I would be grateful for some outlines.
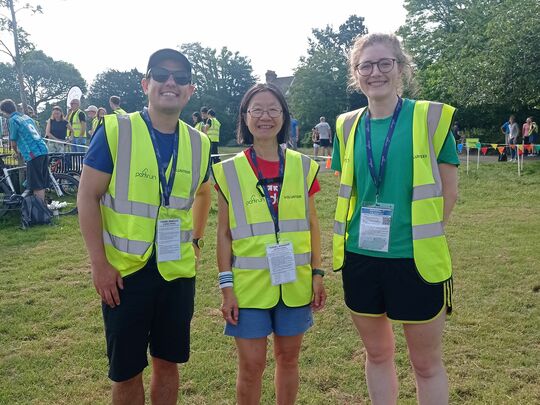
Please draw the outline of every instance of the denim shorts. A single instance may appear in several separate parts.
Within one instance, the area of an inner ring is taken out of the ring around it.
[[[265,337],[273,333],[278,336],[296,336],[305,333],[313,324],[313,320],[312,311],[310,305],[299,307],[288,307],[280,300],[276,306],[270,309],[262,309],[240,308],[238,321],[237,325],[226,323],[224,334],[230,336],[241,338],[252,339]]]

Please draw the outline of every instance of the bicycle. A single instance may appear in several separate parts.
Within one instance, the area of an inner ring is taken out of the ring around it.
[[[79,181],[72,176],[64,173],[53,173],[49,167],[49,183],[45,191],[45,201],[49,207],[60,215],[77,214],[77,196]],[[2,172],[0,175],[0,218],[10,210],[16,210],[21,208],[24,197],[30,194],[32,190],[25,190],[22,194],[18,194],[10,177],[10,173],[15,171],[26,170],[26,166],[21,166],[9,168],[2,159],[11,155],[7,154],[0,154],[0,168]]]

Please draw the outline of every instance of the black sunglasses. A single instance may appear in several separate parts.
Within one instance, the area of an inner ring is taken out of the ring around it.
[[[149,70],[147,75],[159,83],[163,83],[167,81],[172,74],[174,80],[177,85],[186,85],[191,83],[191,75],[185,71],[171,71],[165,68],[161,67],[154,67]]]

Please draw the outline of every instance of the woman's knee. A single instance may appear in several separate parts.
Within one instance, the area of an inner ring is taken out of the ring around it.
[[[430,378],[438,374],[444,368],[440,352],[429,352],[427,353],[410,353],[410,359],[411,363],[416,375],[417,375],[423,378]]]

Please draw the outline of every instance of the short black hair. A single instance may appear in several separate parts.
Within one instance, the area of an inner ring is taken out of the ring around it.
[[[200,112],[203,113],[208,113],[208,108],[206,106],[202,106],[204,107],[201,107]]]
[[[121,100],[119,96],[114,96],[114,95],[110,97],[109,101],[116,105],[120,105]]]
[[[253,137],[245,121],[245,116],[247,113],[248,106],[251,100],[256,94],[267,91],[272,93],[278,100],[281,106],[283,117],[283,124],[277,136],[278,145],[284,143],[288,140],[290,127],[290,112],[286,100],[281,91],[278,87],[270,83],[261,83],[253,86],[245,93],[241,102],[239,112],[237,128],[237,142],[240,144],[244,144],[249,145],[253,144]]]
[[[215,117],[216,114],[214,110],[212,109],[208,109],[208,115],[213,116],[211,117]]]
[[[11,114],[17,111],[17,107],[15,103],[12,99],[4,99],[0,104],[0,109],[1,111],[6,113],[7,114]]]

